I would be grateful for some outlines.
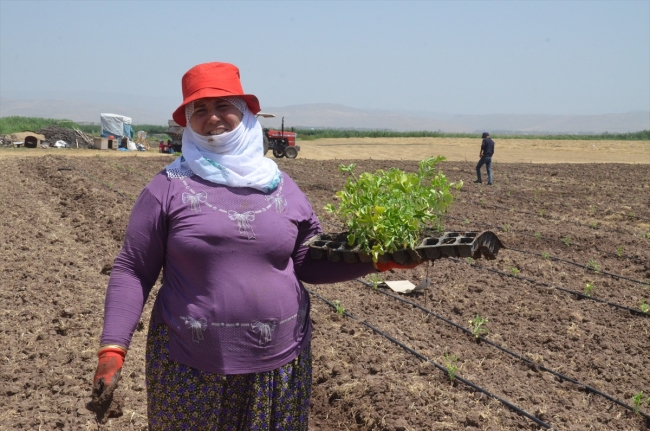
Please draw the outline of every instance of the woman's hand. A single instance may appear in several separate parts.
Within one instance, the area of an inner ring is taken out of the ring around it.
[[[98,365],[93,380],[92,400],[90,403],[89,408],[103,417],[110,406],[113,394],[121,377],[121,371],[126,353],[126,349],[120,346],[113,345],[101,348],[98,352]]]

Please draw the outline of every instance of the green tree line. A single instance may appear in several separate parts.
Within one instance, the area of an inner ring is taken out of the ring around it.
[[[52,125],[71,129],[76,128],[88,134],[98,136],[101,134],[101,125],[97,124],[77,123],[70,120],[30,117],[12,116],[0,117],[0,134],[9,134],[28,131],[34,132]],[[142,130],[150,134],[164,134],[167,130],[169,126],[160,125],[138,124],[132,124],[132,127],[135,132]]]
[[[402,132],[386,130],[340,129],[318,128],[295,128],[294,131],[298,133],[298,138],[304,140],[312,140],[326,138],[365,138],[432,137],[461,138],[477,138],[481,133],[446,133],[438,131],[408,131]],[[8,134],[27,131],[35,132],[53,124],[65,128],[76,128],[88,134],[99,136],[101,132],[101,124],[80,124],[69,120],[14,116],[0,117],[0,134]],[[650,140],[650,129],[636,132],[622,133],[582,134],[534,134],[530,135],[518,134],[502,134],[496,133],[491,136],[495,139],[528,139],[563,140]],[[148,135],[165,134],[168,128],[166,125],[132,124],[133,130],[137,131],[144,130]]]
[[[367,130],[345,129],[321,129],[295,128],[294,130],[298,135],[299,139],[308,140],[327,138],[362,138],[366,137],[373,138],[421,137],[471,138],[480,137],[481,133],[448,133],[432,131],[408,131],[402,132],[387,130]],[[495,139],[532,139],[555,140],[650,140],[650,130],[643,130],[643,131],[624,133],[580,134],[503,134],[496,133],[490,135]]]

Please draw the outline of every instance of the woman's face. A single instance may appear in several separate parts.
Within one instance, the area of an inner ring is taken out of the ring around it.
[[[232,131],[241,123],[243,116],[241,111],[225,99],[217,98],[203,98],[194,102],[194,111],[190,119],[190,124],[193,130],[203,136],[216,135]]]

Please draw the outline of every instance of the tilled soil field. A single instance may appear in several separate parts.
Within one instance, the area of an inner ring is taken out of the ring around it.
[[[559,430],[649,430],[650,400],[635,407],[633,397],[642,391],[650,397],[650,314],[641,310],[650,300],[650,171],[646,165],[566,165],[498,164],[493,186],[473,184],[474,164],[449,161],[441,166],[450,179],[466,181],[445,222],[445,230],[493,230],[509,249],[500,251],[496,260],[442,259],[412,270],[381,274],[387,280],[407,279],[417,284],[427,275],[433,282],[427,290],[403,296],[365,280],[331,285],[306,286],[312,294],[314,329],[314,379],[310,430],[509,430],[553,428]],[[0,159],[1,232],[0,341],[4,347],[0,365],[0,429],[51,430],[143,430],[147,428],[144,376],[144,331],[153,299],[148,302],[125,365],[117,395],[123,405],[121,414],[101,425],[87,408],[102,322],[104,294],[114,259],[119,250],[133,201],[145,184],[169,161],[169,157],[82,157],[50,156]],[[335,167],[343,161],[277,160],[309,197],[327,232],[340,230],[340,224],[322,210],[345,180]],[[392,166],[414,171],[416,161],[358,161],[357,173]],[[479,315],[489,320],[482,326],[490,332],[479,339],[472,335],[468,321]],[[338,301],[346,312],[339,314],[326,301]]]

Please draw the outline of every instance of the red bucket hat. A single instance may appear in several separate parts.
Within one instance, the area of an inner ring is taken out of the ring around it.
[[[185,105],[198,99],[210,97],[223,97],[234,96],[241,97],[246,103],[249,109],[253,114],[257,114],[261,109],[257,97],[251,94],[244,94],[240,79],[239,69],[235,66],[228,63],[212,62],[196,65],[183,75],[182,82],[183,103],[174,111],[172,116],[173,120],[182,127],[186,127]]]

